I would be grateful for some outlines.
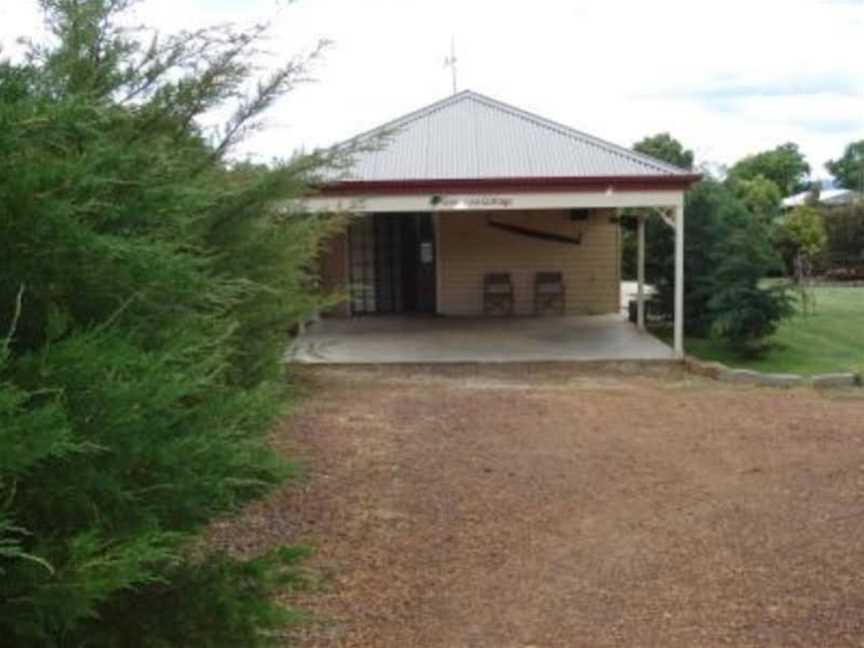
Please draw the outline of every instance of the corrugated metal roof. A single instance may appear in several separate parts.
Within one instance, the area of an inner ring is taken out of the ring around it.
[[[689,172],[530,113],[472,91],[466,90],[369,131],[346,142],[346,146],[368,144],[385,135],[381,146],[354,154],[351,169],[330,180],[373,181],[402,181],[470,179],[523,178],[660,177],[687,176]]]
[[[834,206],[850,204],[861,198],[863,195],[847,189],[824,189],[820,191],[817,203],[823,205]],[[806,204],[812,195],[810,191],[806,191],[786,198],[782,201],[783,208],[792,208]]]

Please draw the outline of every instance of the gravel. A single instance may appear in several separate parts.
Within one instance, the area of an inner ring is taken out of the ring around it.
[[[294,637],[300,647],[541,648],[587,646],[864,646],[864,398],[856,392],[831,393],[803,387],[784,390],[723,384],[678,373],[640,377],[561,366],[314,369],[302,372],[310,396],[274,435],[273,444],[290,455],[303,457],[308,476],[213,530],[211,542],[250,555],[284,543],[305,542],[317,550],[307,565],[319,587],[286,599],[320,619]]]

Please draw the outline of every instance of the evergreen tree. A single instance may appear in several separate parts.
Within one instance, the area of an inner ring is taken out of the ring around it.
[[[684,271],[685,325],[688,335],[700,336],[707,335],[711,327],[711,319],[707,305],[711,295],[710,276],[714,268],[711,252],[727,235],[735,220],[741,216],[740,205],[722,184],[711,178],[707,178],[693,187],[685,196],[685,242]],[[646,274],[655,286],[654,306],[670,319],[674,313],[674,230],[663,222],[655,224],[656,234],[650,242],[652,253],[646,258]]]
[[[707,305],[712,334],[725,340],[741,354],[756,354],[764,348],[763,340],[775,332],[780,321],[794,312],[792,303],[785,286],[781,284],[763,285],[764,277],[780,262],[759,223],[751,223],[734,229],[718,245],[711,256],[715,267],[709,278],[710,295]]]
[[[685,202],[685,326],[688,336],[716,335],[724,338],[739,351],[749,353],[759,350],[758,340],[774,331],[778,322],[790,313],[785,289],[781,285],[765,286],[762,282],[766,276],[779,271],[781,262],[771,246],[767,226],[759,221],[722,183],[709,178],[701,182],[688,192]],[[655,307],[670,320],[674,312],[674,239],[670,236],[655,241],[649,269],[656,287]]]
[[[145,41],[118,25],[131,0],[41,0],[53,38],[49,44],[33,44],[25,64],[0,63],[0,336],[0,495],[0,642],[17,646],[253,646],[268,643],[268,629],[293,617],[270,600],[274,586],[293,578],[297,552],[281,552],[252,561],[188,551],[202,527],[268,491],[291,471],[264,440],[286,398],[280,359],[292,325],[315,309],[322,299],[309,291],[317,249],[338,222],[293,212],[290,206],[321,166],[336,162],[323,154],[293,157],[270,168],[231,165],[226,157],[244,136],[260,126],[261,114],[305,75],[306,59],[284,65],[246,94],[263,28],[239,32],[229,25]],[[231,108],[231,116],[218,132],[205,132],[199,124],[206,112]]]

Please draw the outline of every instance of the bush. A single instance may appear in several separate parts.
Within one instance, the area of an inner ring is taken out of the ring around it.
[[[303,613],[279,606],[260,604],[289,589],[302,588],[306,583],[296,564],[308,553],[301,548],[283,548],[251,560],[240,560],[221,553],[211,555],[201,561],[191,560],[169,566],[162,583],[114,599],[102,614],[114,621],[108,630],[97,620],[86,624],[85,632],[91,645],[117,645],[126,648],[168,648],[176,646],[241,646],[250,648],[284,645],[282,629],[305,621]]]
[[[290,619],[270,596],[275,582],[263,563],[215,556],[189,557],[199,529],[266,492],[291,472],[265,440],[288,395],[280,360],[291,326],[316,308],[322,299],[309,291],[317,249],[338,223],[290,211],[288,200],[302,192],[312,172],[327,160],[319,155],[293,158],[268,168],[229,164],[225,157],[271,103],[305,73],[296,61],[264,80],[252,96],[241,96],[253,70],[251,57],[263,32],[220,27],[153,41],[146,47],[116,25],[127,0],[43,0],[53,44],[33,47],[26,64],[0,64],[0,332],[9,331],[0,356],[0,627],[5,642],[14,646],[260,645],[276,625]],[[196,118],[236,99],[233,115],[215,139],[198,128]]]

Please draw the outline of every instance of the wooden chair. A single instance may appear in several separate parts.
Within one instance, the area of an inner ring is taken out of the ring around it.
[[[536,315],[540,315],[550,310],[563,316],[566,312],[566,290],[561,272],[538,272],[535,276],[534,305],[534,311]]]
[[[514,310],[514,297],[513,284],[509,273],[489,273],[484,276],[483,291],[483,311],[485,315],[503,315],[508,316],[513,314]]]

